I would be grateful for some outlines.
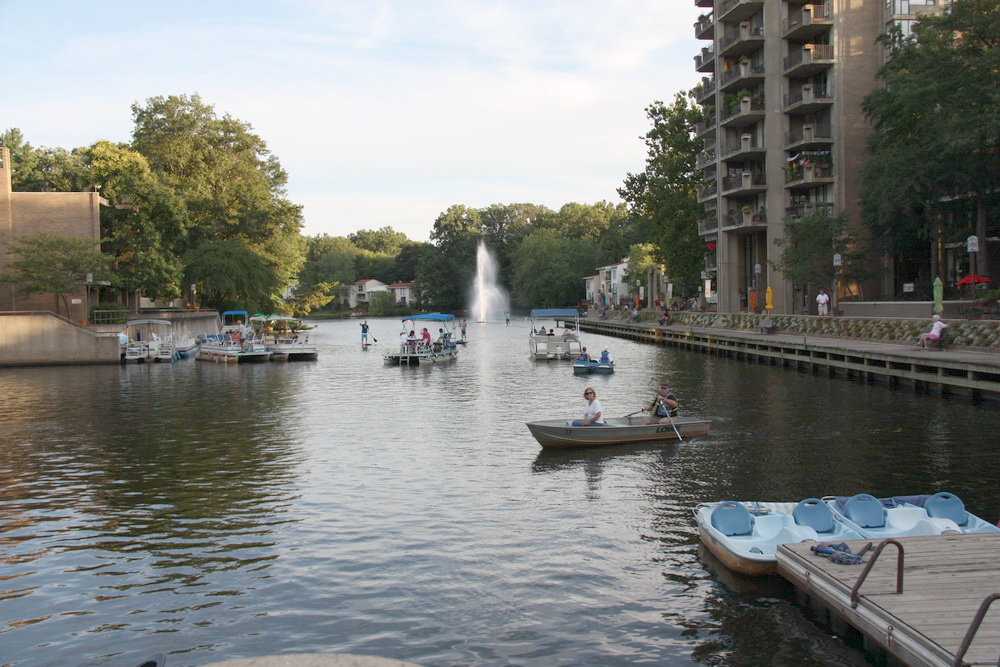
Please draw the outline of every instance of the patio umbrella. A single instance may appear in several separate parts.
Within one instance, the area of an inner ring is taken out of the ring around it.
[[[939,276],[935,278],[933,285],[933,299],[934,303],[932,313],[939,313],[943,312],[943,282]]]
[[[769,311],[773,309],[773,298],[772,287],[768,286],[765,293],[765,309]]]
[[[988,283],[992,280],[980,275],[970,273],[960,279],[954,283],[956,286],[961,285],[972,285],[982,283]]]

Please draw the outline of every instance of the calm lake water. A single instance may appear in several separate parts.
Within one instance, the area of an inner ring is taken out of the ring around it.
[[[319,322],[314,333],[321,349],[319,362],[232,366],[186,360],[172,365],[0,369],[0,665],[134,664],[149,654],[168,651],[168,667],[291,652],[348,652],[390,657],[428,665],[865,664],[863,655],[809,620],[780,579],[757,581],[728,575],[700,551],[691,509],[700,501],[728,499],[794,500],[823,494],[956,492],[973,512],[995,522],[1000,516],[997,407],[949,400],[594,335],[583,335],[591,353],[608,344],[619,367],[613,376],[574,377],[568,363],[529,361],[526,322],[471,324],[467,348],[450,364],[413,368],[385,366],[380,354],[394,344],[401,328],[396,320],[371,320],[378,345],[362,352],[358,321]],[[712,417],[712,435],[684,443],[543,454],[523,424],[527,420],[582,415],[584,386],[594,385],[608,415],[625,415],[649,401],[662,377],[676,388],[684,415]]]

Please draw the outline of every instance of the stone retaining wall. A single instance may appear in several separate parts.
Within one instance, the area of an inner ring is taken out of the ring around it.
[[[118,364],[122,358],[117,334],[96,332],[50,312],[0,312],[0,366],[107,364]]]
[[[696,326],[740,330],[758,330],[766,317],[772,320],[774,333],[795,333],[836,338],[861,339],[915,343],[920,333],[930,326],[930,318],[913,319],[903,318],[869,318],[825,317],[790,315],[724,314],[681,311],[670,313],[672,322]],[[1000,350],[1000,322],[993,320],[971,320],[945,319],[949,325],[947,345]],[[632,311],[609,311],[606,317],[610,320],[629,321]],[[640,313],[639,322],[656,322],[663,311],[645,311]]]

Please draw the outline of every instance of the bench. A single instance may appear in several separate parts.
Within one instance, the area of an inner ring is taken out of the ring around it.
[[[770,317],[766,317],[761,321],[759,325],[759,329],[761,334],[774,334],[774,321]]]

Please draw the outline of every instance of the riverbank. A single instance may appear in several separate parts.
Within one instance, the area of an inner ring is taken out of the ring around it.
[[[656,344],[671,345],[736,359],[804,369],[871,383],[885,383],[891,390],[906,387],[918,392],[942,396],[959,395],[974,400],[1000,400],[1000,348],[949,344],[942,350],[917,348],[913,338],[852,338],[814,333],[801,333],[790,328],[773,332],[765,326],[761,315],[719,315],[700,313],[680,313],[669,325],[661,326],[655,321],[581,320],[581,330]],[[843,329],[875,333],[891,331],[899,337],[915,323],[906,319],[896,327],[884,327],[877,323],[840,322]],[[695,322],[718,324],[757,323],[757,330],[714,326],[696,326]],[[809,323],[796,323],[799,328],[806,329]],[[834,318],[809,318],[814,320]]]

